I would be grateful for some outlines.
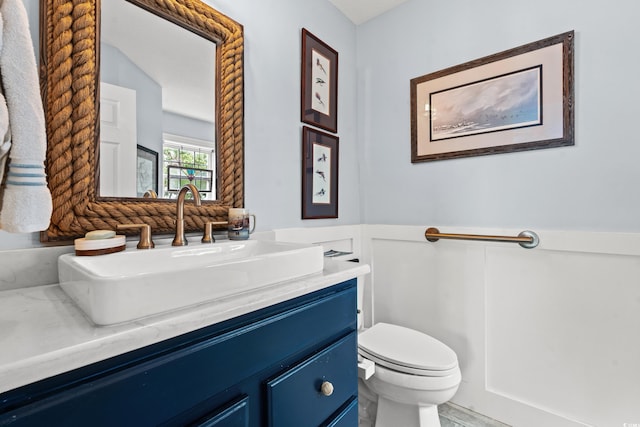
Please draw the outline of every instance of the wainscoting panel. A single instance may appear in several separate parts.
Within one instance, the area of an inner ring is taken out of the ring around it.
[[[640,422],[640,238],[640,234],[571,232],[536,230],[542,243],[535,249],[524,249],[516,244],[462,241],[427,242],[424,237],[425,226],[365,225],[362,231],[362,260],[371,264],[372,309],[374,322],[390,322],[414,328],[434,336],[448,345],[458,354],[463,377],[461,387],[452,402],[516,427],[624,426]],[[445,232],[499,235],[516,235],[523,230],[475,229],[438,227]]]
[[[640,258],[636,256],[542,250],[525,253],[501,248],[487,248],[486,267],[487,390],[569,419],[582,420],[595,426],[620,426],[640,420],[640,368],[640,339],[634,338],[640,336]]]

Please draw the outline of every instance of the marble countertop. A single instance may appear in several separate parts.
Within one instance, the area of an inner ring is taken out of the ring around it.
[[[94,325],[80,310],[58,285],[50,285],[10,290],[0,292],[0,393],[61,373],[192,331],[333,285],[349,279],[368,274],[370,270],[369,265],[326,259],[323,272],[293,280],[272,285],[250,292],[123,324],[103,327]]]

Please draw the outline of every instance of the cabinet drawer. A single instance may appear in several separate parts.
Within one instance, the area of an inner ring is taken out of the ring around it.
[[[269,426],[274,427],[295,426],[318,426],[338,411],[343,405],[357,394],[357,337],[357,333],[353,332],[280,375],[267,383]],[[331,383],[333,390],[330,395],[326,395],[320,390],[325,382]]]

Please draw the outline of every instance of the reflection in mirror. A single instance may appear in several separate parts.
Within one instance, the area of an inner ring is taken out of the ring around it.
[[[176,198],[180,189],[189,182],[200,190],[201,197],[206,200],[215,200],[215,43],[125,0],[101,1],[100,76],[100,172],[99,197],[142,197],[150,190],[155,192],[158,198]]]
[[[141,144],[143,138],[136,132],[136,158],[145,170],[139,174],[146,181],[133,197],[116,197],[100,195],[100,174],[107,174],[97,167],[101,157],[99,137],[99,116],[106,119],[117,117],[109,108],[99,105],[100,29],[101,17],[100,3],[111,3],[116,0],[40,0],[41,89],[45,108],[48,141],[46,167],[53,201],[53,212],[49,228],[40,235],[43,242],[69,242],[91,230],[102,229],[115,230],[118,224],[146,223],[154,234],[173,233],[175,225],[175,200],[152,198],[153,194],[165,188],[161,160],[166,149],[153,149]],[[202,54],[207,57],[215,57],[215,92],[207,98],[215,104],[214,119],[196,119],[214,124],[214,137],[194,136],[167,125],[170,107],[162,114],[163,126],[155,138],[174,145],[173,160],[204,151],[198,144],[204,140],[215,142],[215,158],[209,175],[203,174],[216,194],[200,207],[185,206],[185,231],[201,231],[207,221],[226,221],[229,207],[244,206],[244,104],[243,73],[244,39],[242,26],[200,0],[127,0],[166,21],[170,21],[215,45],[215,53]],[[194,178],[202,167],[197,164],[179,167],[172,172],[184,179]],[[156,152],[158,156],[158,179],[151,178]],[[158,188],[137,197],[142,188],[154,186],[157,181]],[[193,120],[193,113],[181,113]],[[172,188],[182,181],[170,181]],[[119,168],[116,177],[125,176]],[[137,118],[146,118],[148,114],[142,113]],[[131,38],[141,37],[140,32]]]

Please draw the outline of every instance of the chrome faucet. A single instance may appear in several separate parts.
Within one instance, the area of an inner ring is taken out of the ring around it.
[[[192,184],[186,184],[180,191],[178,195],[177,201],[176,224],[176,229],[175,236],[172,243],[172,246],[184,246],[188,244],[188,242],[184,234],[184,206],[186,193],[190,191],[193,196],[193,200],[196,206],[201,206],[201,198],[198,189]]]

